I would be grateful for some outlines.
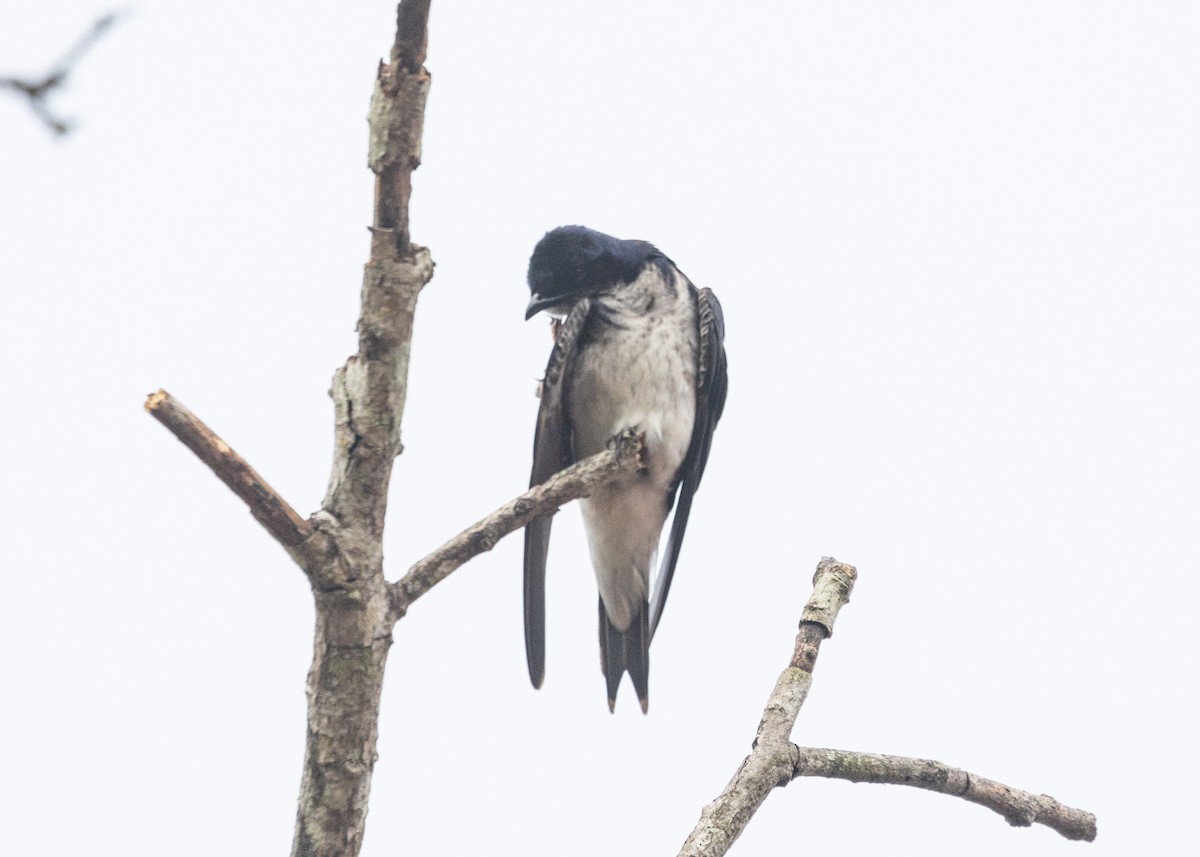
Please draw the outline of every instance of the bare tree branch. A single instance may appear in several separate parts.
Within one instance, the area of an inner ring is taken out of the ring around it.
[[[430,0],[401,0],[392,63],[380,63],[369,115],[369,166],[377,177],[370,250],[363,277],[358,349],[334,375],[331,390],[335,414],[335,446],[329,482],[321,510],[305,522],[227,445],[165,393],[153,395],[146,406],[239,494],[309,576],[316,607],[314,654],[307,682],[308,728],[292,854],[296,857],[355,857],[361,848],[377,742],[380,695],[396,612],[392,607],[393,593],[384,578],[382,544],[388,491],[394,460],[402,451],[401,434],[414,315],[420,290],[432,279],[434,265],[428,250],[411,244],[407,225],[412,171],[418,166],[429,75],[422,65]],[[284,510],[280,522],[261,509]]]
[[[362,295],[362,311],[358,322],[359,348],[335,374],[331,390],[335,408],[335,448],[329,484],[322,506],[343,529],[367,540],[381,540],[386,514],[387,492],[394,459],[402,452],[401,423],[405,401],[411,337],[416,304],[421,289],[432,277],[434,265],[427,249],[417,248],[407,257],[396,254],[392,230],[372,230],[371,256],[365,267]],[[320,569],[311,570],[320,577]]]
[[[31,109],[53,131],[61,137],[71,130],[71,123],[54,115],[46,103],[49,95],[64,85],[71,71],[82,57],[120,17],[117,12],[110,12],[99,19],[85,32],[71,49],[54,65],[49,73],[39,79],[32,79],[13,77],[0,77],[0,89],[9,88],[25,96],[29,101]]]
[[[293,857],[355,857],[361,848],[376,750],[380,696],[395,616],[391,606],[391,590],[384,578],[382,543],[389,486],[394,460],[402,451],[401,434],[414,316],[419,293],[433,276],[434,265],[428,250],[410,244],[408,226],[412,171],[418,166],[429,75],[419,62],[422,50],[379,65],[369,116],[369,166],[377,177],[370,254],[363,276],[358,349],[335,374],[331,390],[335,408],[335,447],[327,495],[314,522],[326,540],[293,552],[311,578],[316,606],[316,640],[307,686],[308,730],[293,847]],[[398,8],[396,44],[425,46],[429,0],[403,0]]]
[[[1048,795],[1034,795],[935,761],[884,755],[811,748],[793,747],[796,757],[794,777],[826,777],[860,783],[876,783],[905,785],[963,798],[997,812],[1012,826],[1029,826],[1034,823],[1044,824],[1068,839],[1093,841],[1097,833],[1095,816],[1091,813],[1063,805]]]
[[[393,605],[397,618],[404,615],[410,605],[448,575],[478,554],[491,550],[500,539],[537,518],[554,514],[566,502],[587,496],[599,486],[624,474],[635,472],[641,467],[644,437],[632,429],[610,438],[608,449],[571,466],[501,507],[447,542],[411,567],[404,577],[392,585]]]
[[[312,525],[298,514],[248,463],[196,416],[164,390],[159,390],[148,397],[144,408],[158,420],[201,459],[231,490],[247,504],[252,515],[286,548],[297,545],[314,532]]]
[[[397,31],[389,64],[381,63],[369,118],[371,141],[368,164],[377,177],[374,228],[390,231],[397,255],[407,255],[409,251],[409,201],[412,189],[411,175],[420,162],[424,107],[431,79],[423,65],[426,49],[430,0],[404,0],[397,10]]]
[[[825,556],[817,566],[812,593],[805,606],[792,660],[780,676],[763,713],[751,753],[743,762],[721,795],[703,809],[700,820],[679,851],[680,857],[716,857],[727,852],[771,791],[793,779],[794,765],[787,740],[809,690],[821,641],[831,635],[838,611],[848,600],[857,576],[855,568]]]
[[[399,5],[397,11],[397,27],[391,57],[392,63],[411,74],[421,73],[426,55],[430,0],[417,0],[417,2],[406,2]]]
[[[519,529],[535,517],[555,514],[561,505],[589,494],[598,486],[642,467],[643,436],[630,429],[612,438],[608,449],[562,471],[509,502],[414,565],[401,580],[385,588],[381,575],[356,579],[356,557],[344,553],[355,548],[343,527],[326,509],[304,521],[240,456],[196,417],[163,390],[149,396],[145,408],[214,471],[247,505],[313,579],[317,608],[317,647],[320,668],[309,674],[310,728],[305,760],[321,773],[316,795],[298,814],[296,854],[353,854],[360,840],[351,839],[344,850],[322,848],[328,831],[362,831],[369,792],[369,776],[377,734],[378,698],[393,626],[411,603],[475,555],[490,549],[504,536]],[[323,570],[321,581],[341,581],[327,587],[318,582],[309,570]]]
[[[799,777],[825,777],[860,782],[903,784],[960,797],[998,812],[1013,826],[1044,824],[1067,838],[1091,841],[1097,833],[1093,814],[1062,805],[1050,797],[1033,795],[934,761],[842,751],[797,747],[788,738],[809,690],[821,641],[831,635],[838,611],[848,602],[857,574],[855,569],[827,557],[821,560],[814,578],[814,589],[804,609],[791,662],[779,678],[765,708],[751,752],[720,796],[702,810],[701,819],[681,849],[679,857],[717,857],[726,853],[771,791]]]

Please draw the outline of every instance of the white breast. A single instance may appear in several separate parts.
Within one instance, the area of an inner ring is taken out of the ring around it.
[[[695,389],[698,342],[696,307],[687,281],[670,267],[670,282],[657,265],[652,265],[634,282],[598,299],[596,327],[573,364],[570,403],[573,451],[577,460],[602,450],[609,437],[629,427],[646,433],[645,472],[605,486],[582,504],[597,581],[611,620],[622,631],[647,594],[650,568],[667,513],[667,497],[690,444],[695,416]]]
[[[650,264],[639,279],[609,295],[599,296],[595,331],[574,364],[570,412],[576,460],[602,450],[609,437],[626,428],[635,427],[646,433],[647,465],[669,482],[674,477],[690,442],[695,412],[695,381],[698,344],[696,308],[686,280],[671,268],[673,282],[665,282],[659,266]]]

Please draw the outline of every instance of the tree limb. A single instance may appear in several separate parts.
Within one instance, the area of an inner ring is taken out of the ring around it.
[[[792,659],[779,678],[765,708],[751,752],[720,796],[702,810],[701,818],[679,853],[681,857],[717,857],[727,852],[771,791],[799,777],[825,777],[860,782],[903,784],[956,796],[989,808],[1015,826],[1043,823],[1067,838],[1091,841],[1097,833],[1093,814],[1063,805],[1048,796],[1030,794],[934,761],[833,750],[803,748],[789,742],[789,736],[809,690],[820,643],[831,634],[839,610],[848,602],[857,574],[855,569],[827,557],[821,560],[814,578],[814,589],[804,609]]]
[[[419,293],[433,276],[434,265],[428,250],[410,244],[408,225],[412,172],[419,165],[424,113],[430,77],[421,64],[430,0],[401,0],[395,44],[422,46],[416,51],[394,49],[391,63],[380,62],[368,117],[369,133],[368,165],[377,177],[370,252],[363,276],[358,349],[335,374],[331,390],[335,413],[335,448],[326,498],[313,521],[323,538],[306,541],[291,554],[303,564],[313,586],[316,609],[316,637],[307,686],[308,727],[292,857],[355,857],[361,848],[376,751],[380,697],[395,616],[391,606],[391,589],[384,579],[382,543],[390,479],[395,458],[402,452],[401,435],[414,316]]]
[[[503,506],[451,539],[411,567],[404,577],[392,585],[393,609],[397,618],[404,615],[411,604],[455,570],[480,553],[491,550],[500,539],[537,518],[552,515],[566,502],[587,496],[599,486],[623,474],[635,472],[641,467],[644,437],[633,430],[627,430],[609,440],[609,448],[562,471]]]
[[[239,455],[213,431],[165,390],[159,390],[148,397],[144,408],[191,450],[240,498],[247,504],[252,515],[285,547],[294,547],[313,533],[313,525],[303,518]]]
[[[357,550],[368,552],[367,541],[377,542],[378,554],[371,562],[382,563],[381,541],[386,513],[388,488],[394,460],[402,451],[401,426],[405,401],[412,329],[419,292],[432,277],[434,264],[426,248],[413,248],[411,257],[397,256],[391,230],[372,230],[371,254],[364,271],[361,314],[358,322],[359,348],[334,375],[331,390],[335,412],[335,447],[329,483],[322,507],[348,534],[353,533],[360,543]],[[334,585],[339,579],[336,575],[324,583]],[[312,570],[320,578],[321,569]]]
[[[769,698],[759,725],[751,754],[745,759],[721,795],[703,809],[700,820],[683,845],[678,857],[717,857],[727,852],[771,791],[791,780],[794,770],[788,737],[809,690],[821,641],[831,635],[838,611],[848,600],[857,576],[856,568],[826,556],[819,563],[814,577],[813,590],[804,609],[792,659],[781,675]]]
[[[369,116],[371,135],[368,165],[377,176],[374,228],[389,231],[397,256],[409,255],[409,202],[412,190],[411,177],[420,162],[424,108],[431,80],[429,73],[423,66],[426,52],[430,0],[404,0],[397,9],[397,29],[389,64],[381,62]]]
[[[987,808],[1003,816],[1010,825],[1022,827],[1037,823],[1047,826],[1068,839],[1094,841],[1097,832],[1095,816],[1091,813],[1063,805],[1048,795],[1036,795],[930,760],[825,749],[792,747],[795,756],[794,777],[825,777],[859,783],[876,783],[905,785],[959,797]]]

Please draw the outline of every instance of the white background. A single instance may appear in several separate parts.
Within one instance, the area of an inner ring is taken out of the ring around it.
[[[814,565],[825,553],[858,566],[861,580],[820,660],[796,742],[934,758],[1098,813],[1097,843],[1071,845],[1045,829],[1017,830],[977,806],[915,790],[809,780],[772,794],[733,852],[1083,855],[1184,854],[1194,843],[1197,520],[1197,276],[1200,31],[1195,4],[1162,2],[667,3],[434,2],[428,63],[434,79],[412,209],[413,239],[430,247],[439,266],[418,310],[403,454],[395,469],[386,547],[389,577],[526,486],[539,377],[550,343],[543,321],[523,322],[527,254],[546,229],[568,222],[655,242],[725,304],[731,391],[653,657],[650,716],[642,716],[627,683],[611,716],[596,658],[595,587],[573,507],[556,522],[550,570],[547,680],[540,693],[528,687],[520,621],[520,537],[509,538],[429,593],[395,629],[364,854],[672,854],[747,751],[765,698],[786,661]],[[231,494],[141,408],[145,395],[163,386],[204,418],[304,514],[320,505],[332,447],[328,378],[351,351],[372,194],[364,120],[377,61],[392,41],[393,3],[144,2],[88,56],[54,106],[80,125],[57,143],[17,98],[0,92],[0,354],[4,364],[1,625],[6,853],[284,854],[290,845],[301,759],[312,615],[306,580]],[[42,72],[106,7],[101,1],[46,2],[0,13],[0,74]]]

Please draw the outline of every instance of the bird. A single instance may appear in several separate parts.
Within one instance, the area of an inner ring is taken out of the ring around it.
[[[620,239],[577,224],[552,229],[535,245],[529,264],[526,321],[542,310],[551,314],[554,343],[541,386],[530,485],[538,485],[565,467],[605,449],[609,438],[629,428],[643,434],[643,465],[636,473],[608,482],[581,501],[582,516],[599,593],[599,643],[610,711],[614,711],[619,683],[627,671],[644,713],[648,711],[649,645],[660,620],[677,563],[694,496],[706,466],[715,429],[724,409],[728,383],[722,307],[711,290],[695,287],[673,262],[650,242]],[[527,663],[533,687],[542,687],[545,661],[545,577],[552,516],[532,520],[525,529],[524,608]],[[650,577],[663,527],[673,506],[675,514],[652,595]]]

